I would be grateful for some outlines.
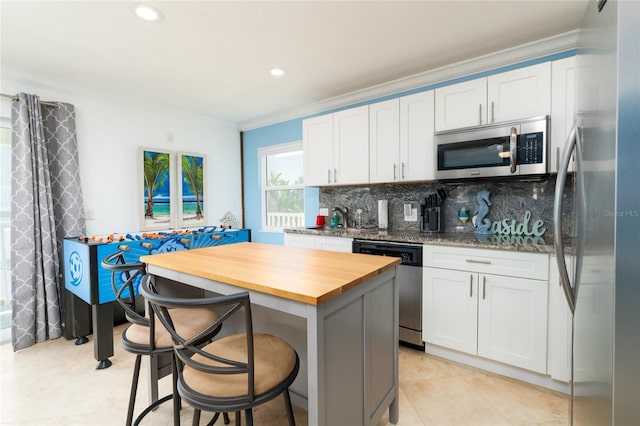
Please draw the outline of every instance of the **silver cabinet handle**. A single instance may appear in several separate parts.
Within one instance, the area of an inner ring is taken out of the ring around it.
[[[327,183],[330,184],[331,182],[331,171],[332,170],[328,169],[328,174]]]
[[[337,170],[338,169],[334,168],[334,183],[337,183]]]
[[[495,122],[495,110],[494,101],[492,101],[491,104],[491,121],[492,123]]]
[[[517,129],[514,127],[511,128],[510,139],[510,171],[513,175],[516,171],[517,159]]]
[[[393,180],[396,180],[397,172],[397,165],[395,162],[393,165]]]
[[[560,147],[557,147],[556,150],[556,172],[559,171],[560,171],[561,164],[560,163]]]
[[[486,297],[486,276],[483,276],[483,301]]]
[[[473,297],[473,291],[472,293],[473,287],[473,275],[470,275],[470,297]]]
[[[403,161],[401,164],[401,178],[404,179],[405,177],[405,164]]]
[[[482,124],[482,104],[479,104],[479,124]]]
[[[491,261],[483,260],[469,259],[465,259],[465,262],[469,263],[484,264],[491,264]]]

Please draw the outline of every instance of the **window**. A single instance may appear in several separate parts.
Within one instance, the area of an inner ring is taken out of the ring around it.
[[[301,142],[293,142],[262,148],[258,152],[260,157],[262,196],[262,229],[268,231],[281,232],[284,228],[304,226],[304,197],[303,174],[303,154]]]
[[[0,120],[0,342],[10,341],[11,311],[10,265],[10,211],[11,199],[10,195],[11,179],[11,132],[9,119],[2,117]]]

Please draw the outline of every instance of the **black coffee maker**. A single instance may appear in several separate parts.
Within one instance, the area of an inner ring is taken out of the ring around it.
[[[443,232],[443,220],[442,215],[443,205],[446,194],[443,189],[438,189],[436,193],[429,194],[425,199],[424,204],[421,204],[420,227],[420,232],[431,233]]]

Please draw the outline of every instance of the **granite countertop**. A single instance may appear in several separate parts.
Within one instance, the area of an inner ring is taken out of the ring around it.
[[[494,235],[483,236],[471,233],[455,232],[431,233],[424,233],[413,231],[395,231],[391,230],[383,231],[376,229],[365,229],[361,230],[325,227],[316,227],[312,228],[293,228],[285,229],[286,233],[295,234],[339,237],[372,240],[446,245],[473,248],[482,248],[508,250],[530,252],[547,253],[551,254],[555,252],[552,238],[528,236]],[[565,244],[570,247],[570,243]]]

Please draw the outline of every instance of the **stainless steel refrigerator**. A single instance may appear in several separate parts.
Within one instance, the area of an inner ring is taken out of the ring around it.
[[[570,418],[573,425],[640,425],[640,0],[601,0],[589,2],[580,33],[577,54],[576,125],[565,147],[563,165],[565,171],[573,152],[576,166],[572,187],[574,204],[572,212],[561,211],[566,172],[560,171],[557,177],[554,217],[556,256],[567,301],[573,312],[572,399]],[[564,242],[561,233],[562,219],[571,214],[573,243]],[[569,255],[575,260],[574,267],[567,270],[568,260]]]

